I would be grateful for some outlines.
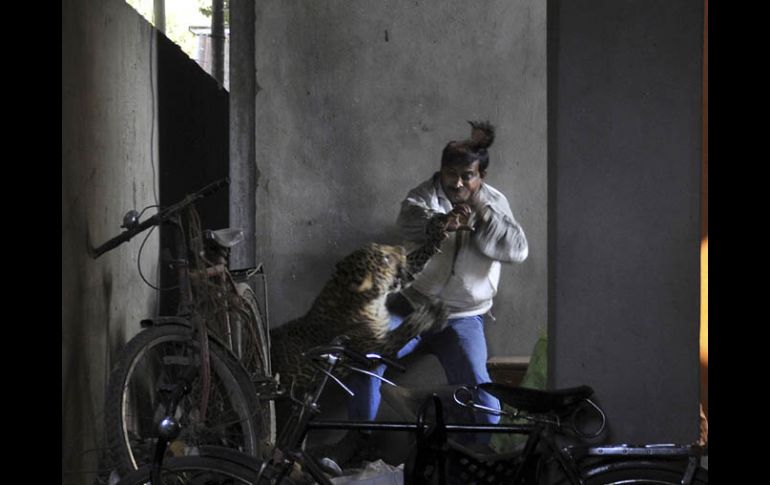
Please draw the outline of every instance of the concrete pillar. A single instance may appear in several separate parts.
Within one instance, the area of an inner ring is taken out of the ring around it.
[[[591,384],[605,409],[610,425],[609,442],[693,442],[698,438],[699,220],[700,187],[703,0],[677,2],[608,0],[587,2],[555,1],[549,2],[549,93],[549,305],[550,383],[554,388]]]
[[[255,8],[253,0],[233,0],[230,5],[230,131],[230,226],[243,228],[245,235],[245,241],[234,248],[231,258],[231,267],[236,268],[254,267],[256,258],[256,189],[259,177],[255,154],[255,100],[258,90],[256,75],[255,48]]]

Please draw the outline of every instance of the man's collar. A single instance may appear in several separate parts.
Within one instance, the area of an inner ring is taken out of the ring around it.
[[[442,186],[440,178],[440,172],[436,172],[433,176],[433,182],[435,190],[439,205],[448,212],[452,210],[452,204],[448,197],[445,193]]]

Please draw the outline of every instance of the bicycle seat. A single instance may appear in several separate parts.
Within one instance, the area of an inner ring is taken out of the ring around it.
[[[231,248],[244,240],[244,234],[242,229],[236,228],[224,228],[226,229],[214,230],[208,230],[204,231],[204,236],[206,240],[215,242],[215,243],[224,248]]]
[[[499,383],[482,383],[477,387],[493,395],[505,403],[519,410],[536,413],[559,411],[579,403],[593,394],[593,389],[586,385],[570,388],[548,391],[512,386]]]

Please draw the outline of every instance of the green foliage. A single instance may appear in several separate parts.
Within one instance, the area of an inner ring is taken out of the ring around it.
[[[529,365],[520,385],[522,387],[537,389],[545,389],[547,384],[547,335],[543,332],[535,345],[532,352]],[[490,442],[490,446],[498,452],[504,452],[509,451],[526,441],[528,435],[496,433],[492,435]],[[500,424],[524,424],[528,422],[521,419],[514,419],[503,417]],[[503,404],[503,410],[513,413],[515,410],[507,405]]]
[[[211,1],[206,2],[201,0],[198,1],[199,7],[199,12],[205,16],[211,18],[213,15],[213,11]],[[229,0],[223,0],[223,10],[225,27],[229,25],[229,17],[230,11],[229,4]]]

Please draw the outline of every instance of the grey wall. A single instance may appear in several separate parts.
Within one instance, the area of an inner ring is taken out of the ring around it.
[[[608,440],[627,442],[693,442],[698,434],[699,229],[701,68],[703,16],[703,0],[677,2],[608,0],[589,3],[553,0],[549,9],[549,206],[551,274],[549,299],[551,384],[559,388],[586,383],[594,386],[612,424]]]
[[[469,136],[468,119],[490,119],[498,128],[498,138],[492,148],[488,182],[506,193],[529,238],[531,251],[526,263],[504,267],[494,313],[498,321],[487,326],[491,355],[529,354],[540,330],[545,329],[547,287],[545,2],[535,1],[489,1],[479,5],[454,0],[439,4],[374,0],[309,2],[272,0],[256,4],[256,70],[259,89],[256,99],[256,164],[260,176],[257,191],[257,255],[269,272],[271,321],[276,326],[305,313],[339,259],[365,242],[400,243],[394,223],[405,192],[438,170],[441,150],[448,141]]]
[[[93,261],[87,254],[87,242],[98,245],[119,232],[125,210],[155,203],[153,188],[158,160],[157,137],[151,133],[155,122],[152,86],[155,53],[152,28],[122,1],[65,0],[62,4],[62,449],[63,484],[91,483],[93,475],[84,474],[84,470],[96,470],[101,440],[103,397],[109,368],[122,344],[139,329],[138,320],[156,311],[153,291],[139,283],[136,262],[140,241],[132,241]],[[156,235],[151,235],[144,249],[143,272],[155,280],[158,245]]]

